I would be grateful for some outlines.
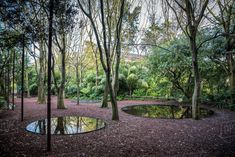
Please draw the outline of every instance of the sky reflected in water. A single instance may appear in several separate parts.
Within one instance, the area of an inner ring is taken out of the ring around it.
[[[65,117],[59,117],[51,118],[51,134],[58,134],[63,135],[72,134],[76,134],[89,132],[100,129],[105,127],[105,122],[100,119],[86,117],[72,116],[67,116]],[[46,119],[35,121],[26,126],[26,130],[37,134],[46,134],[47,132],[47,120]]]

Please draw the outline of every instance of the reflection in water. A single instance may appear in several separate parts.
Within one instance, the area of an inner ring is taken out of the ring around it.
[[[156,118],[165,118],[174,119],[191,118],[192,116],[192,110],[190,106],[183,106],[165,105],[137,105],[133,106],[129,106],[122,108],[123,111],[129,114],[130,114],[143,117]],[[204,108],[200,108],[200,117],[202,118],[207,117],[213,114],[213,111]]]
[[[104,127],[105,127],[105,122],[99,119],[86,117],[70,116],[66,116],[68,117],[59,117],[51,118],[51,134],[59,134],[63,135],[68,134],[75,134],[88,132],[100,129]],[[30,123],[26,128],[27,131],[40,134],[46,134],[47,121],[45,118],[44,120],[40,120]]]

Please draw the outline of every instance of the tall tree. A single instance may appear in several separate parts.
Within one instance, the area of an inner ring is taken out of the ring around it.
[[[95,36],[99,51],[100,55],[100,59],[104,72],[105,70],[107,84],[109,89],[110,98],[112,106],[112,119],[117,120],[119,119],[117,103],[117,99],[116,99],[118,87],[118,78],[119,68],[121,53],[121,43],[120,41],[121,37],[122,21],[124,12],[124,8],[125,0],[118,1],[112,0],[113,1],[105,0],[107,1],[100,0],[99,2],[90,0],[86,3],[82,0],[78,0],[78,4],[83,12],[89,20],[94,31]],[[97,8],[100,19],[99,24],[98,21],[94,21],[94,17],[92,13],[93,12],[93,8]],[[111,82],[112,64],[112,60],[114,60],[114,65],[113,78]],[[112,54],[111,45],[113,44],[115,45],[114,50],[115,53]],[[101,34],[98,33],[101,32]]]
[[[212,7],[207,7],[213,19],[211,19],[213,23],[221,28],[222,28],[222,36],[224,36],[226,44],[225,44],[227,68],[225,68],[226,72],[229,76],[230,94],[230,102],[233,107],[235,107],[235,62],[234,57],[235,39],[234,35],[235,31],[235,0],[226,0],[220,1],[222,0],[216,0],[215,5]]]
[[[69,40],[71,41],[69,45],[70,55],[71,59],[70,59],[72,63],[71,63],[75,70],[75,74],[77,90],[77,105],[79,105],[80,101],[80,85],[82,82],[82,75],[84,68],[88,63],[85,63],[88,61],[84,58],[86,58],[86,54],[84,51],[86,36],[85,37],[86,30],[85,32],[86,24],[87,23],[81,16],[80,19],[79,24],[72,29],[72,32],[69,33],[70,38]]]
[[[0,78],[4,77],[5,82],[1,81],[0,84],[0,94],[2,95],[3,90],[5,90],[3,94],[6,100],[9,100],[9,96],[10,86],[10,75],[9,71],[7,73],[7,69],[9,70],[10,66],[9,64],[8,64],[11,59],[10,55],[6,55],[11,53],[8,53],[13,50],[14,52],[14,48],[15,46],[15,50],[19,50],[20,46],[21,41],[22,42],[21,38],[23,33],[27,34],[25,39],[28,40],[29,34],[30,34],[30,30],[28,30],[28,26],[26,22],[25,21],[26,17],[25,13],[22,12],[22,9],[26,7],[26,2],[19,3],[16,1],[12,1],[2,0],[0,6],[0,41],[1,53],[0,57],[2,62],[1,61],[0,70]]]
[[[37,33],[34,34],[33,40],[35,51],[34,49],[34,54],[36,53],[35,50],[38,49],[39,51],[38,61],[39,63],[39,69],[37,69],[37,62],[35,56],[37,55],[33,55],[33,56],[35,59],[35,66],[38,78],[37,80],[38,88],[38,97],[37,102],[40,104],[45,104],[46,100],[45,96],[46,90],[45,92],[45,87],[46,67],[46,59],[47,47],[46,43],[47,35],[46,31],[47,27],[46,28],[47,22],[47,13],[44,6],[45,1],[43,0],[44,1],[40,1],[40,5],[36,5],[33,3],[31,4],[32,12],[33,13],[35,18],[30,22],[34,24],[34,28]],[[37,44],[38,46],[35,45]]]
[[[66,57],[68,49],[68,42],[70,41],[67,41],[68,37],[68,33],[74,26],[74,18],[76,14],[76,10],[74,8],[74,3],[70,1],[66,0],[64,1],[60,1],[58,0],[55,9],[55,32],[54,30],[55,37],[54,41],[57,47],[58,47],[58,51],[60,62],[59,61],[60,69],[60,81],[56,83],[56,78],[54,74],[54,81],[57,93],[57,107],[58,109],[62,109],[66,108],[64,102],[64,95],[66,79]]]
[[[181,1],[177,0],[167,0],[167,3],[175,15],[179,26],[186,36],[188,37],[190,45],[192,61],[192,68],[194,79],[194,90],[192,98],[192,117],[195,119],[199,119],[199,103],[200,99],[201,83],[199,68],[198,61],[198,49],[200,48],[197,42],[197,37],[199,26],[204,16],[205,11],[207,7],[209,0],[204,0],[200,1],[194,0],[185,0]],[[181,16],[182,14],[186,21],[180,20],[182,18],[178,17]],[[179,10],[176,9],[178,8]]]

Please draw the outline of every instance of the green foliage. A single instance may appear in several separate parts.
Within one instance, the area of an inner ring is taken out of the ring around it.
[[[192,72],[192,64],[189,41],[183,34],[168,40],[161,40],[160,45],[151,48],[151,51],[147,58],[139,61],[131,62],[121,62],[119,74],[119,83],[118,98],[123,99],[129,95],[136,97],[172,98],[172,97],[182,101],[190,101],[193,91],[194,80]],[[219,37],[215,39],[204,43],[200,49],[198,57],[202,84],[202,92],[201,101],[211,101],[216,102],[217,106],[222,107],[228,107],[230,95],[228,85],[228,74],[224,71],[227,67],[227,63],[225,63],[226,55],[226,42],[224,37]],[[88,70],[84,70],[80,82],[80,95],[81,99],[101,99],[104,89],[106,79],[104,72],[100,68],[98,79],[98,84],[96,84],[96,75],[95,68],[89,66]],[[135,7],[133,12],[129,12],[125,19],[125,36],[129,36],[128,40],[133,41],[135,37],[135,33],[138,27],[139,7]],[[164,24],[155,23],[151,25],[145,33],[144,41],[147,43],[156,43],[156,37],[161,36],[164,29]],[[31,95],[37,95],[38,90],[37,80],[37,76],[34,65],[30,65],[31,59],[27,58],[26,60],[29,77],[29,87]],[[77,85],[75,75],[75,73],[71,72],[71,76],[66,76],[66,82],[65,93],[67,98],[76,98],[77,94]],[[198,44],[211,37],[220,29],[216,28],[206,28],[201,30],[198,35],[197,42]],[[10,37],[15,36],[9,44],[5,39],[1,44],[2,46],[6,47],[10,45],[15,45],[14,40],[20,37],[14,32],[9,32],[4,35]],[[59,68],[55,68],[55,79],[58,83],[61,81]],[[21,85],[20,73],[16,73],[16,80],[18,91],[21,89],[20,83]],[[3,61],[7,51],[3,50],[0,56],[1,61]],[[52,92],[53,90],[55,95],[55,85],[52,82]],[[20,64],[19,53],[17,53],[18,58],[16,64]],[[0,98],[0,105],[5,103],[4,99]],[[20,71],[20,66],[16,67],[16,71]],[[58,16],[61,13],[57,12]],[[1,87],[3,83],[1,82]]]
[[[90,73],[86,76],[85,81],[85,82],[90,83],[95,83],[96,79],[95,81],[96,77],[95,73]]]
[[[132,74],[137,74],[138,69],[137,68],[135,65],[133,67],[132,65],[129,69],[128,73],[129,75]]]
[[[133,96],[145,96],[146,95],[146,91],[143,89],[136,89],[135,91],[134,89]]]
[[[38,85],[35,83],[31,84],[30,84],[29,88],[30,92],[31,95],[36,96],[38,92]]]
[[[122,95],[126,95],[128,91],[129,88],[128,87],[127,80],[125,76],[126,75],[120,74],[119,75],[119,89],[118,94],[124,96]]]
[[[38,80],[36,72],[34,67],[31,66],[26,69],[27,71],[28,69],[29,84],[29,90],[31,95],[36,96],[38,92],[37,78]]]
[[[131,94],[133,90],[137,87],[138,81],[138,76],[132,73],[127,77],[128,88],[129,86],[130,94]]]
[[[146,91],[149,87],[148,84],[145,80],[141,79],[139,79],[138,82],[138,88],[142,89],[146,89]]]
[[[162,47],[166,47],[169,49],[168,50],[160,48],[155,48],[148,58],[151,69],[151,73],[159,78],[158,81],[160,82],[156,85],[159,87],[160,85],[161,89],[158,90],[167,97],[171,96],[191,98],[193,86],[193,78],[191,70],[191,59],[190,54],[189,47],[185,38],[181,37],[183,38],[173,39],[173,40],[162,45],[160,46]],[[162,91],[162,90],[167,87],[169,88],[165,91]]]
[[[66,97],[71,98],[76,97],[77,92],[77,88],[76,84],[71,84],[67,86],[65,90],[66,96]]]

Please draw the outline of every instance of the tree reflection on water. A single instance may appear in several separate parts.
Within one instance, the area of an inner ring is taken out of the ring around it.
[[[59,117],[51,118],[51,134],[58,134],[62,135],[71,134],[75,134],[88,132],[100,129],[104,127],[105,126],[105,122],[99,119],[86,117],[72,116],[69,116],[65,117]],[[46,119],[42,120],[40,120],[30,123],[26,128],[26,130],[34,133],[41,134],[46,134],[46,128],[47,126]]]
[[[192,110],[190,106],[185,106],[167,105],[137,105],[133,106],[129,106],[122,108],[123,111],[129,114],[130,114],[143,117],[156,118],[178,119],[189,118],[193,117],[192,116]],[[200,108],[200,117],[203,118],[213,114],[213,111],[204,108]]]

